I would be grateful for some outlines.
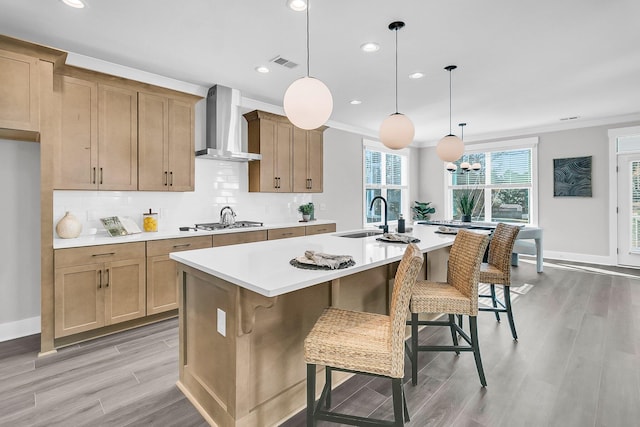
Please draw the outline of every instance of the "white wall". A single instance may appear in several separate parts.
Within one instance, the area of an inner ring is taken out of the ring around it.
[[[615,179],[615,171],[609,170],[608,129],[637,125],[637,123],[625,123],[568,130],[515,136],[508,139],[514,139],[531,136],[539,136],[538,153],[538,174],[539,226],[544,229],[544,257],[607,264],[611,262],[612,256],[609,252],[609,223],[611,211],[609,205],[609,179]],[[592,156],[592,198],[571,197],[553,197],[553,158]],[[421,181],[420,197],[433,202],[438,210],[434,218],[442,218],[444,196],[443,163],[436,157],[435,148],[423,148],[420,155]],[[475,141],[475,143],[485,143],[494,141]]]
[[[3,202],[0,211],[0,222],[2,229],[2,236],[0,240],[0,258],[2,262],[0,268],[0,341],[6,340],[39,332],[40,326],[40,145],[36,143],[0,140],[0,198]]]

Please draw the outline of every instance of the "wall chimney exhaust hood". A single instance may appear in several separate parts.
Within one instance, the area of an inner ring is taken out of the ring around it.
[[[244,162],[262,159],[261,155],[247,152],[246,148],[243,149],[240,134],[240,117],[239,106],[240,94],[238,90],[219,85],[210,88],[207,96],[206,119],[206,149],[196,151],[196,157],[210,159]]]

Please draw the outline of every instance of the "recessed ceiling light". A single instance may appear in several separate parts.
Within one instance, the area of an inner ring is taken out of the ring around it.
[[[80,0],[62,0],[63,3],[71,7],[76,8],[84,8],[85,6],[84,2]]]
[[[362,44],[360,47],[362,51],[370,53],[371,52],[375,52],[379,50],[380,49],[380,45],[374,42],[369,42]]]
[[[295,11],[304,11],[307,7],[307,5],[306,0],[287,0],[286,5],[291,9]]]
[[[350,103],[352,105],[358,105],[362,103],[362,101],[361,100],[353,99],[355,100],[351,100]]]
[[[420,72],[415,72],[407,76],[411,79],[419,79],[423,77],[424,77],[424,73]]]
[[[259,66],[254,69],[258,72],[264,74],[269,73],[270,69],[264,66]]]

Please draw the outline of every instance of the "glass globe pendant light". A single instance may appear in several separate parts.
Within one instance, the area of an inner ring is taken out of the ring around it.
[[[436,153],[441,160],[445,162],[453,162],[459,159],[464,152],[464,144],[462,140],[456,136],[452,134],[451,120],[452,112],[451,101],[452,97],[451,94],[452,90],[451,79],[451,74],[452,70],[456,69],[457,65],[450,65],[443,68],[449,72],[449,81],[450,79],[449,89],[450,111],[449,110],[450,122],[450,133],[439,141],[436,147]]]
[[[415,133],[415,129],[411,120],[406,116],[398,112],[398,77],[398,54],[397,31],[405,27],[405,22],[397,21],[389,24],[388,28],[396,33],[395,41],[396,45],[395,64],[395,98],[396,112],[388,117],[382,122],[379,133],[381,142],[387,147],[393,149],[401,149],[407,147],[413,140]]]
[[[326,123],[332,113],[333,105],[333,99],[330,91],[326,85],[318,79],[310,77],[309,66],[310,49],[309,48],[309,17],[310,1],[307,1],[306,13],[307,43],[307,75],[295,81],[289,86],[284,95],[283,104],[284,110],[287,117],[293,124],[299,128],[307,130],[315,129]]]

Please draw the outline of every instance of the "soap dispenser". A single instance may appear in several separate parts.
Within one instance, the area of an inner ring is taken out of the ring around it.
[[[405,233],[405,219],[404,219],[402,214],[400,214],[399,217],[397,225],[397,232],[400,233]]]

